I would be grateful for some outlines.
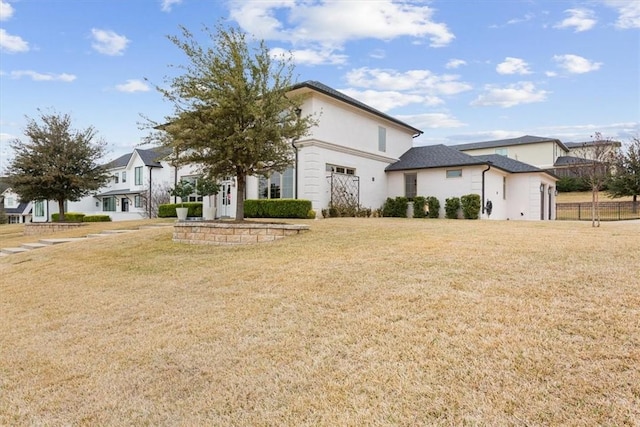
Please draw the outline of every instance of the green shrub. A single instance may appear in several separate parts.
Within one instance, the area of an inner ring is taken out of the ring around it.
[[[110,222],[112,218],[108,215],[104,215],[98,214],[100,215],[88,215],[84,216],[83,221],[86,222]]]
[[[406,218],[407,214],[408,198],[399,196],[394,199],[391,198],[387,198],[382,208],[382,217],[399,217]]]
[[[426,216],[425,208],[427,205],[427,201],[425,197],[420,196],[416,196],[413,200],[414,210],[413,217],[416,218],[425,218]]]
[[[67,222],[83,222],[85,215],[84,213],[68,212],[66,212],[64,221]],[[52,221],[55,222],[60,222],[59,215],[60,217],[59,213],[56,213],[52,214]]]
[[[315,219],[316,217],[316,211],[312,209],[311,208],[308,212],[307,217],[309,219]]]
[[[323,217],[327,218],[332,217],[367,217],[371,216],[371,209],[362,207],[357,205],[337,205],[331,204],[328,209],[323,209],[322,212]]]
[[[244,201],[244,210],[246,218],[299,218],[303,219],[307,218],[312,206],[311,200],[289,199],[250,199]]]
[[[167,204],[163,204],[159,205],[158,212],[158,217],[163,218],[170,218],[177,217],[176,208],[183,207],[188,208],[188,217],[202,217],[202,202],[188,202],[190,203]]]
[[[589,191],[592,189],[583,177],[577,177],[568,176],[562,177],[557,181],[556,187],[559,192],[574,192]]]
[[[428,207],[428,217],[431,218],[438,218],[439,216],[440,204],[439,200],[435,197],[431,196],[426,198]]]
[[[460,198],[456,197],[452,197],[445,200],[445,217],[449,219],[458,219],[458,213],[460,209],[461,205]]]
[[[460,198],[461,208],[465,219],[478,219],[480,211],[481,205],[481,199],[479,195],[475,194],[468,194],[464,195]]]

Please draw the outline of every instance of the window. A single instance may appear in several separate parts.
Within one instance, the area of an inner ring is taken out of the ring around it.
[[[342,166],[339,166],[327,164],[326,167],[326,172],[337,173],[352,175],[355,175],[355,169]]]
[[[13,207],[14,203],[14,198],[12,197],[7,197],[6,202],[6,206],[9,207]]]
[[[106,197],[104,198],[103,199],[103,211],[115,212],[116,209],[115,204],[115,197]]]
[[[135,195],[134,198],[134,207],[139,208],[143,207],[142,206],[142,197],[139,195]]]
[[[180,181],[185,181],[190,183],[194,190],[188,197],[185,201],[192,202],[199,202],[203,201],[203,197],[197,194],[197,185],[199,177],[200,176],[184,176],[180,178]]]
[[[287,168],[282,174],[277,172],[272,173],[269,178],[264,177],[260,177],[258,185],[259,197],[261,199],[293,198],[294,196],[293,192],[294,186],[294,168]]]
[[[447,170],[446,173],[446,177],[449,178],[453,178],[462,177],[462,169],[457,169],[453,170]]]
[[[508,157],[508,149],[506,148],[496,148],[495,150],[495,154],[501,155],[506,157],[507,155]]]
[[[136,167],[134,170],[134,184],[137,185],[142,185],[143,178],[142,167]]]
[[[116,184],[119,183],[119,177],[117,172],[114,176],[113,174],[114,183]]]
[[[379,126],[378,129],[378,150],[382,152],[386,152],[386,128]]]
[[[36,201],[34,207],[34,216],[39,217],[44,217],[44,201]]]
[[[417,196],[417,174],[413,173],[404,175],[405,179],[405,197],[412,199]]]
[[[507,178],[505,177],[503,177],[503,199],[506,200],[506,196],[507,182]]]
[[[122,174],[122,183],[126,183],[126,171],[123,171]]]

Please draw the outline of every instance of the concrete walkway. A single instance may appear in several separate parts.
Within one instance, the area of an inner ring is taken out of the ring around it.
[[[41,248],[48,247],[64,243],[84,240],[94,238],[100,238],[120,234],[133,232],[144,229],[153,229],[161,227],[173,227],[173,224],[159,224],[157,225],[150,225],[142,226],[136,229],[110,230],[105,230],[100,233],[94,234],[89,234],[84,237],[66,238],[44,238],[35,243],[26,243],[22,244],[18,247],[10,247],[0,248],[0,257],[7,256],[13,254],[22,253]]]

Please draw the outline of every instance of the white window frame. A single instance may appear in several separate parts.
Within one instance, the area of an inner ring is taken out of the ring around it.
[[[462,169],[450,169],[446,170],[446,178],[449,179],[460,178],[463,176],[463,172]]]

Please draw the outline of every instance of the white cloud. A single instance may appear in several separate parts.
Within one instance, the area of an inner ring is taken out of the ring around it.
[[[554,55],[553,59],[557,62],[559,67],[568,72],[574,74],[580,74],[598,70],[601,67],[602,63],[598,62],[593,62],[587,59],[577,55],[569,54],[563,55]]]
[[[290,53],[294,62],[299,65],[318,65],[325,64],[338,65],[345,64],[347,60],[347,56],[346,55],[334,53],[334,51],[329,49],[325,50],[303,49],[288,51],[281,48],[275,48],[270,50],[270,55],[277,58],[282,57],[288,58]]]
[[[131,42],[126,37],[109,30],[103,30],[94,28],[91,30],[94,41],[91,46],[100,53],[112,56],[122,55],[127,46]]]
[[[422,93],[430,95],[453,95],[473,89],[471,85],[465,82],[459,81],[459,75],[447,74],[437,75],[428,70],[410,70],[405,72],[389,69],[373,69],[365,67],[354,69],[347,73],[346,77],[349,84],[358,87],[382,90],[405,91],[413,93]]]
[[[0,1],[0,21],[8,20],[8,19],[12,17],[14,11],[12,7],[8,2],[1,0]]]
[[[175,5],[179,5],[184,0],[161,0],[161,10],[164,12],[170,12],[174,4]]]
[[[72,82],[78,78],[74,75],[65,73],[60,74],[44,73],[40,73],[35,71],[29,70],[20,70],[16,71],[12,71],[10,74],[11,78],[18,79],[24,77],[28,77],[35,81],[51,81]]]
[[[423,129],[428,128],[432,129],[455,128],[463,127],[467,125],[456,118],[446,113],[423,113],[425,114],[407,115],[396,115],[397,118],[403,121],[411,124],[419,129]]]
[[[463,65],[467,65],[467,62],[461,59],[450,59],[445,66],[448,69],[454,69],[458,68]]]
[[[356,89],[340,89],[341,92],[360,101],[372,107],[385,112],[395,108],[413,104],[419,104],[433,106],[443,103],[443,101],[437,97],[414,94],[409,94],[397,91],[358,90]]]
[[[338,2],[334,1],[283,0],[267,0],[261,1],[239,0],[232,3],[230,15],[246,32],[253,34],[262,39],[287,41],[295,44],[316,43],[326,47],[339,48],[347,41],[370,38],[388,40],[404,36],[419,38],[429,38],[431,47],[440,47],[448,45],[455,37],[444,23],[438,23],[433,20],[434,10],[428,6],[406,2],[399,3],[391,0]],[[281,21],[277,16],[285,16]]]
[[[640,28],[640,2],[632,0],[603,0],[604,4],[613,8],[617,11],[619,15],[615,25],[617,28],[624,29]]]
[[[518,105],[545,101],[549,92],[542,90],[538,90],[532,82],[519,82],[519,83],[501,87],[494,85],[486,85],[484,88],[484,93],[479,96],[470,104],[474,106],[499,106],[505,108],[512,107]]]
[[[594,18],[594,14],[592,10],[586,9],[569,9],[564,12],[571,15],[553,27],[557,28],[574,28],[576,32],[580,32],[589,30],[593,28],[598,21]]]
[[[497,65],[496,70],[499,74],[521,74],[519,75],[531,74],[531,71],[529,70],[528,65],[525,61],[519,58],[506,57],[504,62]]]
[[[13,53],[24,52],[29,51],[29,46],[28,42],[24,41],[21,37],[12,35],[8,33],[4,29],[0,29],[0,50],[5,51],[9,53]]]
[[[117,85],[115,86],[118,91],[130,93],[139,92],[146,92],[150,90],[148,85],[142,81],[134,79],[126,80],[126,83]]]

